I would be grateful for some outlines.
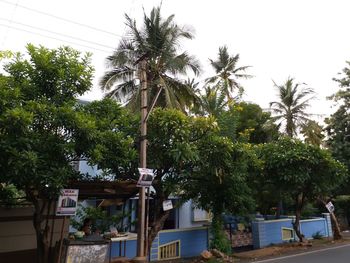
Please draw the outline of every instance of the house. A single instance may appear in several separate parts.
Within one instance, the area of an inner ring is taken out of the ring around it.
[[[184,257],[191,257],[198,256],[204,250],[208,249],[209,245],[209,230],[208,225],[210,221],[210,217],[209,213],[203,210],[195,208],[193,202],[189,201],[177,207],[176,204],[178,201],[176,197],[171,198],[174,208],[171,210],[169,218],[165,221],[163,229],[160,231],[149,249],[149,257],[150,261],[154,261],[168,259]],[[137,240],[136,227],[133,223],[137,218],[137,210],[138,196],[124,200],[118,204],[111,204],[105,207],[106,211],[110,214],[114,214],[124,212],[130,216],[124,218],[121,225],[126,226],[122,231],[136,233],[124,238],[112,238],[111,251],[111,257],[124,256],[130,258],[136,257],[136,244]],[[86,173],[92,176],[102,173],[96,167],[90,166],[84,161],[80,161],[75,167],[82,173]],[[85,202],[84,205],[104,205],[102,199],[95,199],[95,204],[90,198],[89,203]],[[152,206],[152,199],[149,204]],[[150,213],[150,218],[153,216]]]

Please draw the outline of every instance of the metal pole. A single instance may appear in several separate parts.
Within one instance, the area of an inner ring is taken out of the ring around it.
[[[140,168],[147,168],[146,156],[147,138],[146,140],[147,132],[147,126],[146,119],[148,107],[147,100],[147,82],[146,65],[146,61],[143,59],[140,63],[140,68],[139,75],[140,73],[141,91],[141,126],[140,149]],[[138,229],[137,234],[138,232],[137,241],[137,260],[142,261],[146,261],[144,248],[145,248],[145,203],[145,187],[141,187],[139,191],[138,214]]]

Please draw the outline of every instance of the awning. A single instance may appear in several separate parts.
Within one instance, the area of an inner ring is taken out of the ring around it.
[[[136,187],[137,182],[129,180],[127,181],[75,181],[70,183],[69,187],[73,189],[79,189],[79,199],[89,199],[93,198],[100,199],[114,199],[114,200],[118,199],[125,200],[130,198],[136,195],[140,189]]]

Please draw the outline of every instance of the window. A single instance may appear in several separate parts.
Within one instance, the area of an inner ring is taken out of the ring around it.
[[[180,258],[180,240],[178,240],[162,245],[163,246],[159,246],[159,260],[171,259]]]
[[[282,240],[290,240],[294,239],[294,230],[290,228],[286,228],[282,227]]]
[[[196,208],[193,208],[193,221],[195,222],[206,221],[210,221],[211,218],[210,213],[204,210]]]

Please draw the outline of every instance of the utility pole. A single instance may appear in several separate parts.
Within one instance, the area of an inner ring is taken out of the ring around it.
[[[142,59],[139,64],[140,66],[139,75],[140,73],[140,77],[141,93],[140,91],[141,99],[141,125],[140,148],[140,168],[147,168],[147,158],[146,160],[147,152],[147,122],[146,118],[148,113],[147,95],[147,81],[146,64],[146,60]],[[140,187],[139,194],[138,209],[138,213],[137,248],[137,256],[134,260],[138,262],[146,262],[145,251],[145,187]]]

